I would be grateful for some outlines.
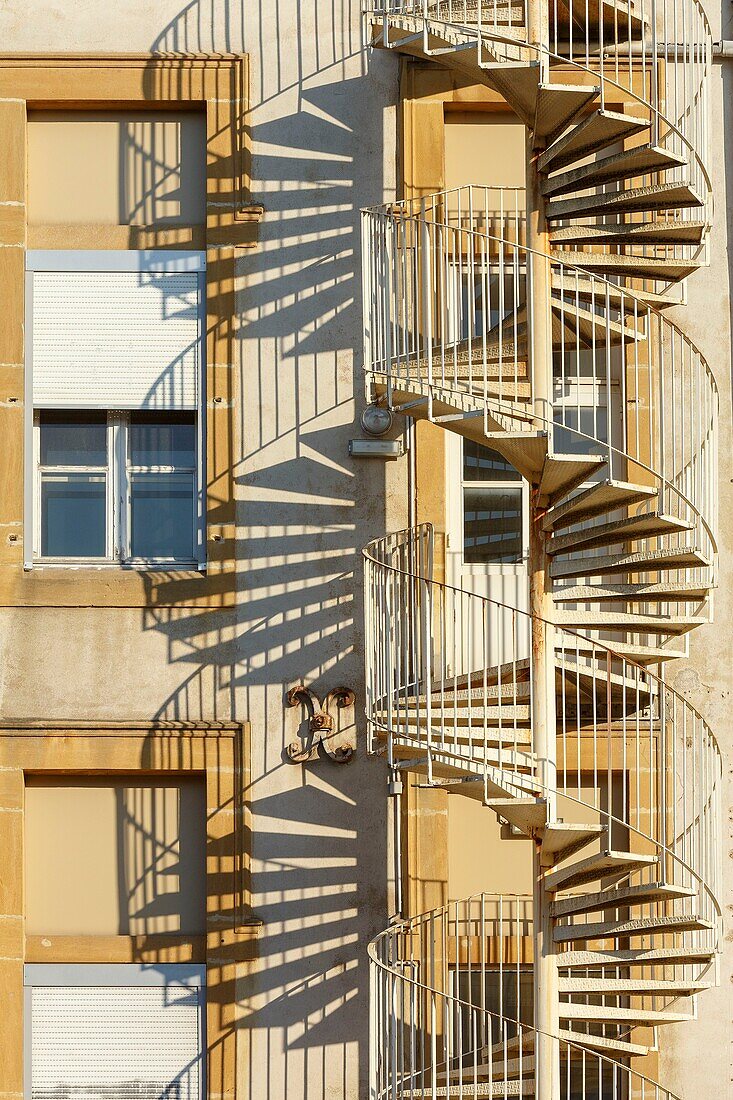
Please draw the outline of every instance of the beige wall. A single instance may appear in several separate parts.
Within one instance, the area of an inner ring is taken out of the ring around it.
[[[168,932],[199,934],[205,931],[205,856],[206,834],[205,790],[203,781],[178,779],[150,782],[133,779],[28,777],[26,789],[25,877],[26,889],[26,928],[28,935],[138,935]]]
[[[454,188],[469,184],[478,184],[500,187],[525,187],[525,127],[512,113],[492,111],[447,111],[445,118],[445,188]]]
[[[141,111],[33,111],[29,114],[28,145],[29,222],[33,224],[113,224],[136,225],[201,223],[205,222],[206,122],[203,112]]]
[[[479,800],[455,796],[448,798],[448,897],[453,900],[463,899],[480,892],[514,894],[531,894],[533,887],[533,845],[530,839],[512,833],[509,827],[500,825],[494,813],[487,810]],[[592,776],[581,773],[579,789],[573,788],[571,797],[558,796],[558,817],[560,821],[579,824],[606,824],[600,814],[590,807],[598,796],[598,788],[592,783]],[[623,784],[620,774],[613,779],[614,815],[620,818],[624,817]],[[613,826],[611,847],[625,851],[630,839],[621,826]],[[600,850],[601,840],[584,848],[586,856]]]
[[[500,826],[495,814],[487,810],[481,802],[457,796],[448,799],[448,895],[451,900],[463,899],[480,892],[522,894],[532,894],[533,842],[526,837],[512,836],[508,828]]]

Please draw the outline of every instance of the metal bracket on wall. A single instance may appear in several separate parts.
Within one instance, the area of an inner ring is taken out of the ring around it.
[[[304,745],[297,741],[287,746],[286,753],[291,762],[303,764],[318,759],[320,744],[328,757],[335,763],[346,763],[351,759],[355,751],[354,735],[352,731],[347,735],[334,732],[334,720],[329,711],[330,705],[335,702],[339,708],[352,706],[355,700],[355,692],[345,687],[338,687],[328,692],[321,703],[313,691],[303,685],[297,685],[287,692],[287,706],[294,707],[300,703],[310,710],[308,742]]]

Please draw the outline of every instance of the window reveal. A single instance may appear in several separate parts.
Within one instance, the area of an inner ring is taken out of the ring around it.
[[[35,419],[37,465],[36,488],[37,532],[36,556],[43,560],[90,560],[128,563],[147,562],[195,563],[196,556],[197,502],[197,425],[195,412],[116,412],[40,410]]]

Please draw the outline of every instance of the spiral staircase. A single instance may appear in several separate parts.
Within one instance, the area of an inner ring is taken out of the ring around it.
[[[435,579],[442,557],[428,525],[380,538],[365,549],[367,711],[372,751],[385,754],[393,775],[408,770],[423,784],[481,802],[511,834],[534,840],[534,896],[483,895],[394,923],[372,942],[372,1099],[538,1096],[545,1100],[667,1100],[673,1094],[641,1072],[644,1056],[656,1050],[660,1028],[694,1019],[697,995],[716,982],[720,927],[720,752],[704,718],[664,678],[669,661],[685,655],[688,633],[711,618],[716,575],[717,391],[712,373],[697,347],[664,311],[684,300],[684,281],[705,261],[710,217],[706,88],[711,51],[708,20],[695,0],[366,0],[365,23],[371,45],[452,68],[499,91],[528,129],[527,191],[468,186],[363,212],[365,355],[369,398],[498,451],[531,486],[529,614]]]

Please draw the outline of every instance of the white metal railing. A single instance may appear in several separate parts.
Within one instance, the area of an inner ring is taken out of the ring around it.
[[[695,576],[712,578],[715,553],[718,392],[712,372],[692,339],[639,295],[608,280],[525,248],[522,194],[515,189],[466,187],[363,212],[365,359],[368,383],[393,407],[404,410],[422,401],[427,418],[434,419],[435,402],[448,403],[467,416],[483,415],[485,431],[545,429],[550,453],[584,453],[605,458],[609,476],[650,485],[658,495],[636,509],[653,508],[691,524],[693,532],[667,536],[663,546],[679,546],[692,539],[706,563]],[[533,317],[534,283],[551,283],[551,319]],[[544,323],[546,343],[536,363],[532,327]],[[542,377],[551,362],[552,378]]]
[[[436,1091],[452,1085],[455,1095],[474,1096],[481,1085],[488,1095],[504,1097],[533,1094],[535,1081],[534,1058],[538,1035],[532,1025],[532,903],[529,897],[483,894],[395,924],[371,943],[372,1036],[371,1100],[445,1095]],[[550,1039],[558,1062],[561,1097],[598,1100],[673,1100],[673,1094],[610,1057],[574,1043],[567,1033]],[[658,1007],[662,997],[641,997],[634,1001]],[[617,974],[608,967],[595,971],[595,977],[615,978]]]
[[[381,27],[385,46],[391,44],[390,28],[394,23],[401,32],[415,24],[422,28],[425,54],[473,40],[479,42],[478,67],[502,61],[539,63],[541,81],[548,82],[551,68],[562,69],[559,83],[579,83],[598,88],[598,106],[616,109],[620,105],[649,123],[650,142],[681,158],[682,164],[665,175],[665,181],[687,183],[707,207],[711,201],[707,86],[712,54],[712,38],[708,19],[699,0],[547,0],[535,13],[527,0],[364,0],[363,11],[367,25]],[[681,208],[675,215],[684,221],[701,215]],[[657,181],[652,175],[637,178],[637,187]],[[604,185],[602,190],[617,190],[624,183]],[[711,221],[709,208],[703,217]]]
[[[609,846],[657,858],[641,876],[695,890],[698,914],[709,926],[693,934],[701,945],[715,944],[719,936],[721,755],[709,726],[693,706],[655,674],[580,632],[545,624],[556,665],[557,736],[550,762],[538,757],[530,718],[535,680],[531,654],[526,651],[530,616],[490,599],[433,580],[433,532],[429,524],[375,540],[365,549],[366,713],[374,750],[386,752],[391,767],[420,753],[425,760],[430,782],[446,767],[459,763],[469,780],[482,785],[484,797],[540,795],[567,798],[569,805],[589,808],[607,831]],[[497,618],[503,618],[503,631],[496,632]]]

